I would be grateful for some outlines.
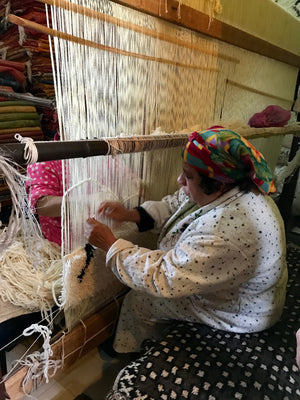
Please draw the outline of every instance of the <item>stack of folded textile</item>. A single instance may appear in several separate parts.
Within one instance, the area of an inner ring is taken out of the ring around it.
[[[43,140],[43,133],[41,129],[40,118],[35,107],[30,102],[24,101],[0,101],[0,144],[4,143],[15,142],[16,140],[14,137],[17,132],[24,137],[30,137],[35,140]]]
[[[17,92],[21,92],[21,93],[25,91],[26,83],[26,77],[24,73],[25,71],[25,64],[21,62],[16,62],[4,60],[0,60],[0,85],[6,87],[10,87],[13,91]]]
[[[10,47],[7,51],[7,59],[11,60],[10,56],[26,63],[28,71],[28,91],[34,95],[40,97],[54,99],[54,88],[50,52],[48,36],[27,27],[20,37],[18,27],[9,24],[7,33],[9,33],[9,40],[3,40],[3,47]],[[47,24],[45,9],[45,5],[33,0],[15,0],[11,5],[10,12],[30,21],[46,26]]]
[[[26,28],[22,29],[15,25],[8,23],[5,17],[7,13],[14,14],[25,19],[33,21],[46,26],[46,19],[45,6],[37,1],[31,0],[2,0],[0,4],[0,87],[1,91],[0,100],[0,146],[6,143],[17,142],[14,135],[18,133],[23,137],[30,137],[35,141],[52,139],[57,129],[57,118],[55,110],[33,104],[30,100],[30,96],[54,100],[55,96],[52,70],[48,37],[34,30]],[[0,205],[1,211],[0,220],[5,225],[11,213],[11,194],[4,179],[0,173]],[[28,93],[28,100],[24,101],[12,96],[5,97],[3,91],[13,92],[24,95]]]
[[[1,81],[1,68],[0,71],[0,86],[4,85],[11,88],[14,92],[25,93],[30,93],[32,96],[54,100],[55,96],[53,77],[48,36],[32,29],[26,28],[19,29],[17,26],[9,23],[3,18],[0,23],[1,40],[0,45],[0,62],[0,67],[2,62],[15,62],[15,68],[20,68],[19,72],[24,74],[25,79],[24,83],[18,82]],[[6,11],[10,13],[45,26],[47,25],[45,9],[45,6],[39,2],[34,0],[16,0],[9,2],[9,9],[7,6],[9,0],[6,0],[0,3],[0,15],[5,15]],[[44,139],[53,139],[53,126],[48,129],[49,112],[50,113],[55,111],[49,111],[37,105],[37,111],[40,115],[41,125],[44,135]],[[36,135],[31,137],[36,141]],[[26,128],[23,124],[21,128]],[[0,127],[2,121],[0,118]]]
[[[17,100],[7,101],[5,97],[0,99],[0,144],[16,141],[14,137],[16,133],[20,133],[23,137],[31,137],[35,140],[43,140],[43,133],[41,129],[40,117],[35,107],[28,101],[21,101]],[[4,60],[0,60],[0,80],[1,86],[4,91],[24,92],[26,85],[26,77],[24,73],[26,68],[24,63]]]

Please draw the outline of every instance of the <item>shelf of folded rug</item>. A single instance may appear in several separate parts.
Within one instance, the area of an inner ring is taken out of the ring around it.
[[[44,140],[43,132],[41,128],[40,117],[35,107],[32,103],[23,101],[0,101],[0,144],[18,142],[15,138],[15,134],[18,133],[23,137],[30,137],[34,140]]]

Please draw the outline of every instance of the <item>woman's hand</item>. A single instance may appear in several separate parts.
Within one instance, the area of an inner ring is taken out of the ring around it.
[[[116,240],[117,240],[113,234],[109,227],[101,223],[94,218],[89,218],[87,221],[88,223],[91,227],[91,232],[90,232],[88,240],[90,244],[101,249],[107,252],[112,245]]]
[[[121,203],[115,202],[102,202],[99,207],[98,212],[104,216],[120,222],[134,222],[136,223],[140,222],[140,216],[139,212],[135,209],[131,210],[126,209]]]

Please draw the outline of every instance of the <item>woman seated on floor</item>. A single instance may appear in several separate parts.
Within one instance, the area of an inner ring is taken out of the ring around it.
[[[120,280],[132,289],[123,302],[113,347],[119,353],[138,352],[144,339],[159,338],[162,333],[162,326],[172,320],[199,322],[220,330],[235,332],[257,332],[268,328],[279,320],[284,306],[287,275],[284,224],[274,201],[267,195],[275,191],[270,170],[262,155],[246,140],[237,133],[218,126],[202,132],[193,132],[183,152],[183,169],[177,180],[183,187],[173,195],[167,196],[160,201],[148,201],[133,210],[127,210],[120,203],[105,202],[100,205],[99,213],[118,221],[131,221],[137,223],[140,231],[155,229],[160,231],[157,250],[141,248],[126,240],[116,239],[108,227],[92,218],[87,221],[91,227],[89,242],[107,252],[106,263]]]

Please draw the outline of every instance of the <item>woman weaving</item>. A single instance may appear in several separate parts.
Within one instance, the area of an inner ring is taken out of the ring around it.
[[[172,320],[188,321],[202,323],[217,329],[235,332],[257,332],[268,328],[279,320],[284,305],[287,274],[285,255],[285,234],[282,220],[274,201],[267,195],[275,191],[270,170],[262,155],[246,140],[236,133],[221,127],[213,127],[206,131],[192,134],[183,152],[183,170],[177,180],[183,187],[172,196],[167,196],[160,201],[148,201],[133,210],[127,210],[120,203],[103,202],[98,211],[117,221],[131,221],[137,223],[140,231],[155,229],[160,231],[157,250],[141,248],[126,240],[116,239],[110,229],[93,218],[87,220],[92,229],[88,240],[91,244],[107,251],[106,263],[121,281],[132,289],[127,295],[122,306],[113,349],[121,353],[138,351],[144,339],[159,337],[162,331],[162,324]]]

